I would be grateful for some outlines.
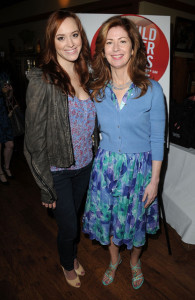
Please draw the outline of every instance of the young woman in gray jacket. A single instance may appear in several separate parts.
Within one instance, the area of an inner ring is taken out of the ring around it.
[[[87,87],[89,80],[88,62],[90,56],[87,38],[80,21],[76,15],[70,12],[59,10],[51,15],[48,20],[45,37],[45,45],[40,67],[30,71],[28,75],[29,82],[26,100],[27,105],[25,121],[25,156],[34,177],[41,190],[41,204],[47,208],[53,208],[58,227],[58,235],[57,242],[60,261],[66,280],[71,286],[78,288],[82,285],[78,276],[86,273],[77,258],[77,236],[78,212],[88,184],[93,155],[92,148],[92,138],[95,126],[95,107],[89,96]]]

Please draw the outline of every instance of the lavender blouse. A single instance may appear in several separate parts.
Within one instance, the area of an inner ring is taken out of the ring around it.
[[[81,100],[76,97],[72,98],[71,96],[68,97],[69,105],[69,116],[71,131],[73,147],[74,152],[75,164],[68,168],[60,168],[55,166],[51,166],[51,171],[72,170],[79,169],[88,165],[91,161],[93,156],[92,151],[92,135],[94,130],[95,122],[95,114],[96,116],[95,106],[92,100],[89,98],[85,100]]]

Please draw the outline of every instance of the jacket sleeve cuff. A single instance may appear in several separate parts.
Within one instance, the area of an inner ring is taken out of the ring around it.
[[[41,190],[41,202],[48,203],[46,204],[51,204],[57,200],[57,196],[55,199],[54,196],[51,198],[51,195],[46,192],[47,191]]]

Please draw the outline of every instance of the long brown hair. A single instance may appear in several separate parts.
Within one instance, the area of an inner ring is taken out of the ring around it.
[[[132,43],[133,53],[131,57],[131,61],[128,68],[128,73],[133,83],[141,89],[139,97],[145,94],[150,83],[146,74],[148,68],[147,57],[145,46],[142,40],[141,36],[134,23],[128,19],[124,17],[119,16],[115,16],[110,18],[102,24],[98,35],[96,40],[95,51],[92,61],[93,77],[94,80],[91,83],[90,87],[93,91],[91,96],[97,101],[97,97],[102,98],[106,85],[112,78],[109,64],[106,59],[104,53],[104,47],[106,42],[106,38],[109,30],[114,27],[119,26],[123,28],[127,33]]]
[[[57,56],[55,46],[55,36],[58,29],[64,20],[69,17],[74,19],[78,26],[82,41],[82,48],[80,54],[78,58],[75,62],[75,69],[79,76],[81,85],[86,92],[88,91],[87,86],[88,86],[89,76],[88,65],[90,57],[89,46],[86,34],[83,28],[80,20],[76,14],[61,9],[51,14],[47,22],[45,34],[45,44],[40,61],[40,67],[43,71],[44,77],[48,82],[48,76],[49,74],[49,79],[52,83],[60,88],[64,93],[68,93],[75,96],[75,91],[71,83],[70,78],[68,74],[60,65],[57,60]]]

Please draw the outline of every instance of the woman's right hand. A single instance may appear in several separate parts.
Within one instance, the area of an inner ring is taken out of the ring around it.
[[[42,202],[42,205],[46,207],[46,208],[50,208],[55,209],[56,207],[56,201],[55,201],[51,204],[50,204]]]

